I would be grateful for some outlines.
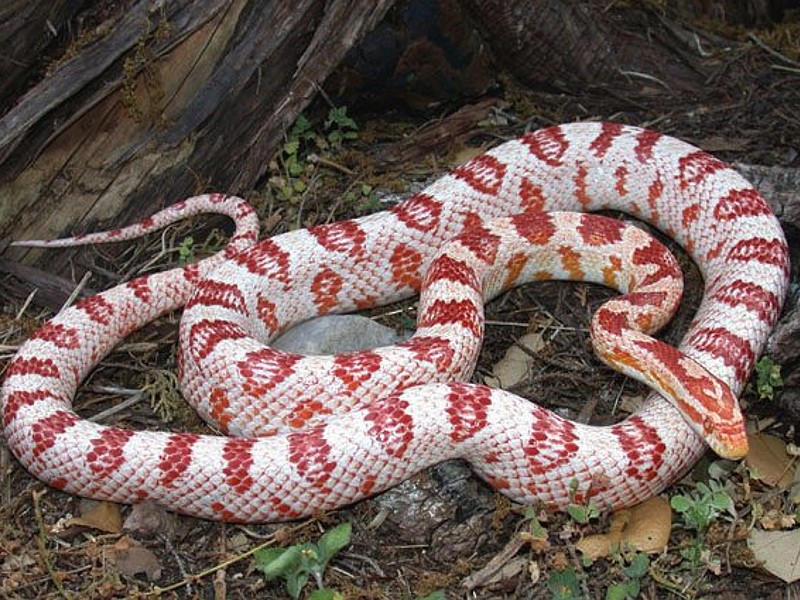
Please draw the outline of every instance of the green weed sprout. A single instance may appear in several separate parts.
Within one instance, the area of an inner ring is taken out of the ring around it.
[[[254,553],[256,565],[264,574],[265,578],[269,581],[281,578],[284,579],[288,594],[295,599],[299,598],[301,592],[308,582],[309,576],[313,576],[319,589],[309,596],[309,600],[334,600],[342,595],[323,586],[323,574],[328,563],[332,557],[350,543],[352,527],[349,523],[343,523],[325,532],[316,543],[308,542],[283,548],[264,548]]]

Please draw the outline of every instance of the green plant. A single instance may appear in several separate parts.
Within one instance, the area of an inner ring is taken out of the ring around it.
[[[713,521],[721,514],[727,513],[733,517],[736,516],[733,500],[721,482],[709,480],[708,484],[697,482],[694,490],[685,495],[676,495],[671,498],[670,504],[673,509],[680,514],[686,528],[694,530],[696,534],[692,546],[681,551],[684,558],[690,561],[693,569],[705,562],[703,544],[707,530]]]
[[[347,107],[332,107],[329,112],[324,127],[327,133],[327,140],[332,147],[339,148],[345,140],[353,140],[358,138],[358,127],[355,121],[347,115]]]
[[[566,510],[572,519],[581,524],[586,524],[592,519],[599,517],[602,513],[599,507],[592,500],[588,500],[585,504],[575,502],[577,494],[579,483],[576,479],[572,479],[569,484],[571,501]]]
[[[181,242],[180,246],[178,248],[178,263],[181,267],[193,262],[195,257],[194,248],[194,238],[191,236],[186,236]]]
[[[573,569],[569,568],[562,570],[553,570],[548,577],[546,584],[548,589],[551,593],[553,600],[573,600],[581,597],[579,584],[577,576]]]
[[[781,366],[765,355],[755,364],[756,378],[756,386],[759,399],[764,400],[773,400],[775,389],[783,387],[783,380],[781,374]]]
[[[314,126],[305,116],[300,115],[287,133],[286,140],[277,153],[275,160],[271,167],[274,173],[269,180],[270,185],[275,192],[277,199],[284,201],[294,202],[312,186],[313,164],[307,159],[313,148],[323,153],[328,153],[332,150],[339,150],[345,141],[357,139],[358,126],[352,118],[347,115],[347,107],[334,107],[329,110],[327,118],[322,125],[322,132],[315,130]],[[371,193],[371,189],[361,194],[368,198]]]
[[[649,571],[650,562],[646,553],[638,552],[633,557],[629,565],[623,567],[623,572],[627,580],[620,583],[612,585],[607,589],[606,596],[606,600],[619,600],[634,599],[639,596],[641,589],[641,580]]]
[[[284,579],[287,591],[292,598],[297,599],[308,581],[310,575],[314,577],[318,589],[309,596],[309,600],[334,600],[343,596],[338,593],[323,586],[323,574],[328,563],[334,555],[350,543],[352,528],[349,523],[343,523],[325,532],[316,543],[308,542],[283,548],[266,548],[255,552],[254,557],[258,568],[262,570],[266,579],[270,581],[280,578]]]

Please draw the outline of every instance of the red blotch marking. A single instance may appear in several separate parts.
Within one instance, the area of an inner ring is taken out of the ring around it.
[[[435,366],[439,365],[442,369],[447,365],[452,364],[452,358],[454,353],[449,341],[444,338],[432,336],[416,336],[400,344],[414,355],[416,361],[432,363]]]
[[[257,240],[257,232],[253,231],[244,231],[246,232],[237,233],[230,238],[228,243],[223,250],[223,255],[226,259],[232,257],[243,250],[245,248],[251,247]]]
[[[365,474],[361,483],[359,490],[361,496],[364,497],[370,496],[374,491],[377,484],[377,477],[373,474]]]
[[[100,295],[96,295],[82,299],[75,304],[75,308],[83,311],[89,316],[92,321],[105,325],[109,324],[114,313],[114,307]]]
[[[368,430],[368,434],[379,443],[386,454],[396,458],[402,458],[413,440],[413,419],[407,411],[408,402],[394,397],[389,397],[384,401],[372,404],[367,410],[364,419],[372,424]]]
[[[198,305],[207,306],[218,306],[237,313],[242,314],[246,314],[246,302],[240,287],[235,284],[206,279],[200,282],[192,296],[188,306],[194,306]]]
[[[679,168],[680,189],[686,189],[689,185],[698,184],[709,176],[718,171],[727,169],[728,167],[725,163],[713,156],[703,151],[698,150],[688,154],[680,159],[678,164]]]
[[[353,299],[353,303],[357,311],[358,310],[363,310],[374,307],[381,301],[376,295],[367,294],[362,297],[358,297]]]
[[[599,159],[603,158],[612,145],[614,141],[623,131],[623,124],[608,122],[603,122],[600,133],[596,139],[590,144],[589,148]]]
[[[654,265],[658,267],[655,271],[649,274],[639,282],[639,286],[646,286],[664,279],[682,279],[682,274],[677,263],[667,249],[659,242],[654,238],[650,238],[646,246],[640,246],[635,249],[632,256],[632,263],[635,265]]]
[[[367,351],[339,355],[335,357],[333,373],[345,386],[351,392],[355,392],[361,385],[369,380],[375,372],[379,371],[382,360],[381,356],[373,352]]]
[[[470,331],[473,336],[480,338],[483,332],[481,316],[473,303],[468,300],[435,300],[428,305],[424,313],[418,317],[418,327],[430,327],[434,325],[445,325],[458,324]]]
[[[153,216],[150,216],[143,219],[139,222],[140,227],[146,230],[149,230],[153,228],[155,223]]]
[[[452,171],[453,176],[463,180],[474,189],[479,192],[485,194],[492,195],[496,194],[502,185],[506,172],[506,165],[491,155],[483,154],[470,161],[466,164],[457,168]]]
[[[622,267],[622,262],[619,256],[610,255],[605,266],[602,267],[603,281],[606,286],[616,289],[619,288],[618,276],[620,275]]]
[[[116,472],[125,461],[124,448],[128,441],[135,435],[135,431],[112,428],[107,428],[102,430],[99,437],[92,439],[90,443],[92,448],[86,455],[86,460],[92,473],[100,477],[105,477]]]
[[[556,232],[557,228],[551,215],[545,213],[537,214],[523,214],[512,215],[511,222],[517,233],[532,245],[543,246],[549,243]]]
[[[569,143],[561,129],[557,127],[552,127],[531,133],[521,138],[520,142],[528,147],[529,150],[536,158],[550,166],[557,167],[563,165],[563,157],[569,147]]]
[[[761,321],[772,322],[780,308],[780,301],[774,293],[763,288],[757,284],[743,281],[735,281],[722,287],[714,293],[714,299],[733,307],[745,306],[747,310],[756,314]]]
[[[624,468],[625,475],[638,480],[653,481],[658,477],[658,473],[664,462],[665,445],[654,428],[646,423],[639,417],[634,415],[615,429],[615,434],[620,445],[629,460]]]
[[[331,447],[324,437],[325,425],[319,425],[307,429],[302,432],[290,433],[287,437],[289,447],[288,452],[288,459],[295,467],[298,473],[302,477],[315,488],[324,493],[328,493],[332,490],[327,484],[336,467],[336,462],[331,459]]]
[[[624,227],[623,223],[613,219],[603,218],[595,216],[584,216],[580,220],[577,230],[586,245],[593,246],[599,246],[612,244],[616,244],[622,240],[622,234]]]
[[[245,338],[246,334],[242,328],[236,324],[226,320],[201,320],[191,326],[189,337],[189,346],[192,357],[197,361],[202,361],[213,352],[217,344],[224,340],[233,340]]]
[[[597,310],[595,317],[595,321],[602,330],[612,334],[617,337],[621,336],[622,331],[629,328],[629,320],[626,314],[602,307]]]
[[[6,371],[6,378],[16,375],[27,375],[32,374],[47,378],[59,378],[60,374],[56,365],[52,359],[48,358],[28,357],[30,358],[17,358],[13,360]]]
[[[721,327],[699,329],[690,335],[687,341],[692,347],[707,353],[719,359],[729,367],[733,368],[737,378],[745,381],[756,358],[748,341]]]
[[[51,343],[57,347],[63,349],[74,349],[79,347],[79,337],[78,332],[75,328],[69,327],[59,323],[48,322],[32,334],[29,339],[37,339],[44,340]]]
[[[57,438],[81,420],[76,414],[66,411],[57,411],[40,419],[31,426],[32,450],[33,457],[37,458],[53,446]]]
[[[353,221],[349,221],[344,221],[331,225],[324,225],[311,228],[308,231],[324,248],[330,251],[343,253],[354,258],[364,255],[364,244],[367,236],[361,226]]]
[[[661,197],[664,189],[663,181],[657,176],[651,183],[648,189],[648,195],[647,202],[653,219],[655,220],[659,218],[658,201]]]
[[[650,130],[641,130],[636,135],[636,145],[634,149],[634,153],[640,163],[645,163],[652,159],[653,150],[658,141],[663,137],[661,133]]]
[[[159,469],[162,473],[159,477],[159,485],[168,488],[173,488],[192,462],[192,447],[200,440],[200,435],[184,433],[186,434],[172,435],[164,448],[159,460]]]
[[[192,285],[196,285],[200,278],[200,263],[194,263],[184,267],[182,273],[187,282],[191,283]]]
[[[789,272],[789,267],[788,250],[784,242],[779,239],[768,240],[763,238],[751,238],[737,242],[727,255],[728,260],[747,262],[755,261],[760,263],[782,267],[785,275],[788,276]]]
[[[408,227],[414,229],[421,231],[429,231],[435,229],[439,224],[442,208],[442,203],[429,195],[423,193],[419,193],[389,210]]]
[[[43,389],[41,390],[18,390],[11,392],[6,396],[3,408],[2,422],[7,426],[15,419],[17,414],[22,407],[31,406],[40,402],[44,402],[53,401],[58,402],[59,398],[49,390]]]
[[[460,244],[468,249],[478,258],[483,262],[487,264],[493,264],[496,256],[499,244],[501,240],[499,236],[493,233],[483,225],[470,225],[465,231],[455,238]]]
[[[247,353],[244,360],[237,362],[236,366],[241,376],[245,380],[242,386],[242,390],[247,396],[262,397],[269,391],[290,377],[295,373],[295,364],[303,359],[301,355],[279,351],[268,347]]]
[[[295,404],[285,418],[286,423],[291,427],[295,429],[300,429],[308,425],[312,420],[319,419],[321,416],[333,414],[333,411],[325,406],[322,402],[314,399],[302,400]]]
[[[528,179],[523,179],[520,185],[520,193],[521,207],[524,212],[533,213],[541,213],[545,211],[546,205],[546,198],[541,187]]]
[[[130,281],[125,285],[133,292],[134,296],[144,303],[151,303],[151,291],[149,283],[149,277],[140,277]]]
[[[684,360],[690,360],[681,351],[658,340],[650,341],[640,341],[636,344],[657,359],[682,385],[687,390],[688,394],[683,394],[668,384],[666,380],[654,374],[653,375],[670,395],[685,416],[695,423],[703,423],[703,417],[697,408],[688,402],[688,398],[693,398],[708,411],[717,413],[723,419],[732,420],[736,402],[730,393],[720,397],[716,379],[710,374],[691,374],[685,365]]]
[[[557,251],[561,258],[561,265],[563,270],[567,273],[567,277],[573,281],[584,281],[585,275],[580,265],[580,252],[566,246],[560,246]]]
[[[614,173],[615,181],[615,189],[620,196],[621,197],[626,196],[628,192],[627,185],[628,168],[624,165],[619,165]]]
[[[289,253],[284,250],[272,239],[265,239],[251,248],[235,254],[231,260],[247,269],[251,273],[261,276],[268,276],[276,279],[284,284],[284,288],[289,288],[291,283],[291,276],[289,272],[290,258]]]
[[[223,459],[226,463],[223,472],[227,484],[239,494],[246,494],[255,483],[249,471],[254,461],[252,454],[252,450],[257,441],[256,439],[248,438],[230,438],[225,443],[223,450]]]
[[[587,182],[588,170],[585,165],[579,164],[577,167],[577,172],[573,181],[574,183],[574,194],[577,200],[583,207],[588,208],[591,204],[591,198],[587,191]]]
[[[472,438],[486,427],[488,421],[487,414],[492,401],[490,388],[480,386],[470,386],[457,384],[451,384],[447,399],[448,403],[446,409],[449,421],[452,427],[449,436],[454,442],[459,443]]]
[[[224,389],[216,387],[211,391],[208,401],[210,407],[209,416],[212,421],[216,423],[221,432],[226,434],[229,433],[229,427],[233,417],[229,412],[231,404],[230,400]]]
[[[314,302],[317,307],[319,316],[325,314],[340,304],[337,296],[344,286],[344,280],[340,275],[328,267],[323,267],[315,276],[311,285],[311,291],[314,298]]]
[[[392,275],[392,281],[396,283],[397,288],[409,287],[414,290],[418,290],[420,286],[420,273],[423,257],[421,253],[407,245],[401,243],[396,246],[390,259]]]
[[[523,252],[519,252],[510,257],[506,266],[507,272],[503,287],[504,290],[510,289],[516,284],[519,279],[520,275],[529,261],[528,255]]]
[[[715,218],[719,220],[735,220],[743,216],[751,217],[771,214],[771,210],[766,202],[755,189],[749,188],[743,189],[733,190],[719,201],[715,207],[713,213]]]
[[[266,327],[270,336],[277,332],[280,324],[276,312],[276,304],[271,301],[265,296],[258,293],[256,305],[256,311],[259,319]]]
[[[688,230],[690,226],[696,223],[701,213],[701,208],[698,202],[690,205],[683,209],[681,222],[684,229]]]
[[[530,471],[536,475],[543,475],[571,462],[573,457],[579,450],[578,437],[575,433],[575,425],[569,421],[544,414],[540,418],[536,418],[531,426],[529,439],[525,442],[524,451],[527,458]]]
[[[462,261],[445,254],[440,256],[431,264],[426,273],[423,287],[429,286],[432,282],[444,280],[451,281],[476,290],[480,290],[480,283],[476,276],[475,270]]]

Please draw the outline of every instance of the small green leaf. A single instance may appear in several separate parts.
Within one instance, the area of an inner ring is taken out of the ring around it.
[[[301,560],[301,555],[299,547],[294,546],[286,548],[268,548],[258,552],[255,556],[259,567],[263,572],[265,577],[269,580],[284,576],[296,569]],[[262,561],[259,555],[263,553],[266,558]]]
[[[286,586],[287,592],[292,598],[297,599],[308,581],[308,573],[300,572],[301,573],[291,574],[286,576]]]
[[[646,575],[649,569],[650,561],[646,553],[641,552],[636,554],[630,565],[622,570],[629,577],[633,579],[640,579]]]
[[[320,551],[321,559],[325,564],[338,552],[350,544],[351,539],[352,527],[351,523],[342,523],[331,529],[322,535],[318,543]]]
[[[690,501],[685,497],[681,495],[675,495],[670,500],[670,504],[673,509],[680,513],[685,513],[690,509],[692,505]]]
[[[314,590],[308,597],[308,600],[344,600],[344,596],[339,592],[335,590],[328,588]]]
[[[588,522],[588,516],[587,509],[583,506],[575,504],[570,504],[567,508],[567,512],[573,520],[579,523],[584,524]]]
[[[572,569],[567,569],[562,571],[554,571],[550,573],[547,582],[547,588],[551,593],[554,600],[571,600],[579,598],[580,594],[579,586],[576,574]]]

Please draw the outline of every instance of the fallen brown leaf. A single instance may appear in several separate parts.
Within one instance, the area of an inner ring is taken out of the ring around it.
[[[584,555],[593,560],[607,556],[620,549],[631,549],[651,553],[657,553],[663,551],[668,542],[671,530],[672,512],[668,502],[657,496],[636,506],[618,511],[612,515],[608,533],[588,536],[578,542],[576,546]]]
[[[746,465],[753,471],[754,477],[768,485],[785,488],[792,484],[795,476],[796,465],[786,450],[786,444],[782,439],[766,434],[752,434],[748,436],[749,451],[745,458]]]

